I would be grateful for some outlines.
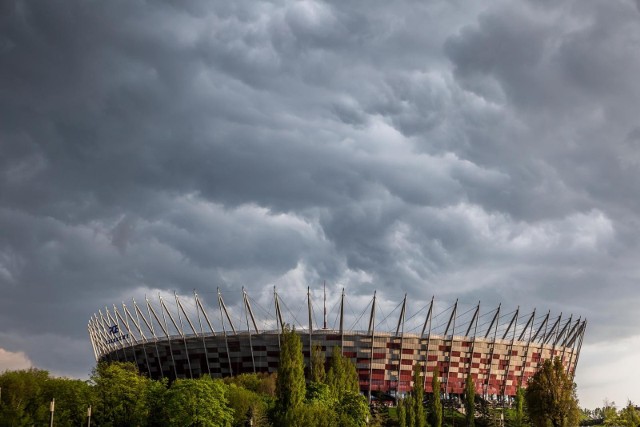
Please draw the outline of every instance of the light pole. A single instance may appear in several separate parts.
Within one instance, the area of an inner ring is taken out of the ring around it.
[[[89,405],[87,410],[87,414],[88,422],[87,427],[90,427],[91,425],[91,405]]]
[[[52,400],[50,404],[50,427],[53,427],[54,423],[54,419],[55,403],[55,398],[52,398]]]

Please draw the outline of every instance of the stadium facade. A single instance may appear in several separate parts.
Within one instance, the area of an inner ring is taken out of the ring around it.
[[[437,307],[433,299],[411,317],[415,328],[404,330],[409,320],[406,315],[407,297],[396,308],[399,313],[393,330],[381,330],[375,291],[369,304],[362,313],[368,316],[368,328],[360,330],[345,329],[345,295],[343,289],[334,328],[327,328],[326,293],[322,328],[314,327],[311,293],[307,293],[308,324],[295,327],[302,340],[305,365],[309,367],[311,346],[320,346],[328,360],[335,345],[356,365],[362,392],[369,396],[378,393],[402,394],[412,388],[412,369],[416,363],[423,373],[423,385],[426,392],[431,393],[431,381],[434,371],[438,368],[444,396],[462,395],[467,375],[472,375],[478,394],[490,399],[502,399],[514,396],[519,386],[526,387],[527,381],[545,360],[560,357],[568,375],[574,376],[587,323],[584,319],[533,313],[522,315],[519,309],[505,314],[501,306],[482,314],[479,303],[463,312],[458,302],[436,313]],[[88,329],[96,361],[133,361],[142,372],[153,378],[196,378],[204,374],[219,377],[256,372],[274,372],[278,369],[280,336],[285,326],[282,307],[284,303],[274,289],[273,308],[275,326],[268,330],[259,328],[248,293],[242,290],[242,331],[218,290],[216,316],[219,326],[214,328],[214,316],[206,310],[202,299],[196,294],[188,301],[175,295],[175,304],[161,297],[155,306],[148,299],[140,306],[134,300],[132,305],[102,309],[89,320]]]

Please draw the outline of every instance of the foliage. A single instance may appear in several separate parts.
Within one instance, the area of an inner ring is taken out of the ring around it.
[[[262,407],[262,412],[266,411],[266,405],[263,399],[259,395],[252,391],[238,386],[232,383],[227,390],[228,405],[233,411],[233,421],[232,425],[235,427],[243,427],[252,416],[254,412],[260,412],[256,409],[257,405]]]
[[[330,368],[326,378],[326,383],[330,388],[332,392],[337,399],[341,399],[344,394],[348,392],[359,393],[359,385],[357,372],[355,366],[350,359],[344,357],[341,352],[340,348],[336,346],[333,349],[330,364]]]
[[[514,404],[513,406],[514,410],[513,423],[513,427],[523,427],[525,423],[525,413],[524,409],[525,403],[525,391],[522,387],[518,387],[516,392]]]
[[[335,427],[335,421],[337,417],[336,413],[328,406],[319,402],[313,402],[303,405],[298,405],[289,409],[284,415],[282,419],[278,424],[279,426],[288,427]]]
[[[221,380],[215,380],[205,376],[198,379],[178,379],[171,386],[167,392],[166,401],[168,416],[168,425],[175,426],[229,427],[233,424],[233,410],[227,406],[228,401],[226,396],[227,388]]]
[[[147,381],[147,403],[149,411],[149,415],[147,419],[147,425],[151,427],[162,426],[166,425],[166,420],[168,416],[165,405],[165,402],[168,385],[168,380],[165,378],[161,380],[151,381]]]
[[[475,385],[472,377],[470,373],[465,380],[464,404],[465,410],[465,415],[466,423],[467,427],[474,427],[475,423]]]
[[[631,401],[628,401],[627,406],[620,411],[618,415],[618,425],[622,426],[631,427],[635,427],[640,426],[640,414]]]
[[[102,426],[120,426],[141,425],[145,424],[149,414],[147,395],[150,380],[138,374],[137,367],[132,363],[113,362],[109,363],[102,362],[97,365],[90,378],[94,385],[96,417],[96,423]]]
[[[443,412],[441,399],[440,396],[440,388],[439,371],[437,366],[433,373],[432,384],[432,388],[433,392],[429,404],[429,409],[428,413],[429,421],[431,427],[441,427],[442,425]]]
[[[423,403],[424,399],[424,383],[422,379],[420,368],[419,364],[416,363],[413,368],[413,386],[412,391],[414,407],[415,421],[415,427],[426,427],[426,415]]]
[[[311,356],[311,364],[310,381],[318,383],[324,382],[326,376],[325,365],[326,361],[325,354],[321,346],[317,344],[313,346]]]
[[[409,395],[404,399],[405,401],[406,415],[406,423],[408,427],[415,427],[416,424],[415,409],[413,396]]]
[[[49,372],[35,369],[12,371],[3,373],[0,377],[0,387],[2,387],[2,399],[0,409],[0,425],[4,426],[21,425],[43,424],[48,422],[49,412],[49,403],[45,394],[45,383],[49,377]]]
[[[281,416],[283,416],[302,404],[305,397],[305,389],[304,366],[302,348],[302,344],[298,334],[287,326],[284,331],[281,337],[281,348],[277,379],[276,383],[277,413]]]
[[[565,371],[560,359],[556,357],[554,361],[546,360],[543,365],[529,381],[525,396],[528,411],[531,422],[537,427],[546,427],[548,422],[554,427],[577,426],[579,419],[579,412],[576,395],[575,385]]]
[[[596,410],[599,414],[599,418],[603,419],[603,425],[610,426],[617,425],[618,414],[617,413],[615,402],[611,401],[611,402],[605,399],[603,407]]]
[[[400,427],[407,427],[406,419],[407,417],[405,404],[404,399],[400,399],[398,400],[397,409],[397,414],[398,422]]]
[[[337,410],[339,417],[339,425],[342,427],[357,427],[365,425],[370,416],[369,406],[365,397],[359,393],[356,393],[352,391],[346,391],[343,395],[338,405]]]
[[[327,384],[314,382],[310,382],[307,386],[306,391],[306,402],[321,402],[326,404],[331,405],[335,404],[335,400],[329,386]]]
[[[55,425],[83,425],[86,421],[87,408],[91,405],[92,390],[89,384],[85,381],[62,378],[48,378],[44,384],[45,407],[55,397]]]
[[[254,392],[261,395],[275,397],[276,385],[276,373],[245,373],[232,377],[228,377],[223,380],[227,384],[235,384],[238,386]]]

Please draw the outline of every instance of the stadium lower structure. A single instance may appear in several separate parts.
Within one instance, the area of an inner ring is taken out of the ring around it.
[[[569,374],[574,372],[578,358],[577,347],[530,342],[457,336],[444,336],[419,337],[415,335],[394,336],[388,333],[373,334],[374,342],[372,348],[372,336],[365,333],[346,333],[342,335],[337,331],[301,332],[305,365],[309,366],[309,341],[314,346],[319,345],[325,351],[327,362],[334,346],[341,347],[343,355],[351,359],[357,367],[361,390],[365,394],[378,391],[395,394],[409,391],[412,386],[412,369],[416,363],[424,374],[424,391],[431,393],[431,380],[434,370],[438,367],[443,393],[462,395],[467,375],[471,374],[478,393],[489,398],[515,395],[518,386],[524,386],[544,360],[560,356]],[[104,355],[101,359],[135,362],[142,372],[153,378],[196,378],[204,374],[219,377],[256,372],[277,372],[279,357],[279,333],[271,331],[257,334],[239,333],[231,335],[185,336],[149,340],[120,348]]]

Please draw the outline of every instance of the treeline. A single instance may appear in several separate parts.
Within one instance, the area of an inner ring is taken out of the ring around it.
[[[246,374],[224,379],[213,379],[207,376],[197,379],[178,379],[169,384],[167,380],[153,380],[139,373],[133,363],[99,363],[93,371],[89,381],[53,377],[43,370],[8,371],[0,375],[0,426],[50,425],[50,402],[55,398],[54,426],[80,426],[88,424],[88,409],[91,405],[91,426],[203,426],[238,427],[251,425],[256,427],[273,426],[336,426],[353,427],[366,425],[369,420],[369,409],[366,398],[360,394],[355,366],[335,347],[326,372],[324,354],[318,347],[313,349],[312,369],[307,369],[306,379],[300,336],[289,329],[281,336],[281,352],[278,374]]]
[[[594,426],[598,425],[613,426],[636,427],[640,426],[640,407],[636,406],[629,400],[626,406],[618,410],[616,406],[615,402],[611,402],[605,399],[603,406],[593,410],[585,409],[581,410],[582,419],[580,424],[584,426]]]
[[[134,364],[114,362],[110,364],[102,363],[97,365],[89,381],[85,381],[51,377],[48,372],[36,369],[6,372],[0,376],[0,385],[2,392],[0,399],[0,426],[15,426],[50,425],[50,403],[55,397],[54,426],[80,426],[88,424],[88,409],[91,405],[91,426],[244,426],[251,415],[254,419],[254,426],[269,426],[267,414],[275,399],[275,375],[243,375],[223,381],[206,377],[190,380],[176,380],[170,386],[166,380],[156,381],[139,374]]]

